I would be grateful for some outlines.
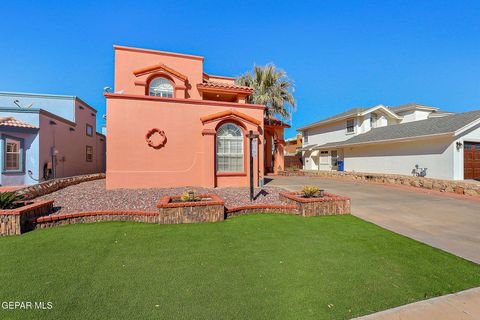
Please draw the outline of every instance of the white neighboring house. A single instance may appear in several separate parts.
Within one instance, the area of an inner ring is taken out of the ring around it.
[[[460,180],[465,179],[480,179],[480,110],[461,113],[442,112],[438,108],[411,103],[396,107],[388,107],[381,105],[369,108],[355,108],[334,116],[297,129],[303,136],[303,147],[301,148],[305,170],[336,170],[354,172],[416,175],[442,179]]]

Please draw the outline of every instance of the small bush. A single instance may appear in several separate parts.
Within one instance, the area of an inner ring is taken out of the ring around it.
[[[23,197],[14,192],[2,192],[4,193],[0,193],[0,209],[13,209],[19,207],[18,201],[22,200],[24,198]]]
[[[192,190],[188,191],[185,191],[180,198],[180,200],[184,202],[199,201],[199,199],[196,195],[195,197],[195,192]]]
[[[315,186],[304,186],[301,191],[302,196],[306,198],[309,198],[318,197],[320,194],[321,189],[319,187]]]

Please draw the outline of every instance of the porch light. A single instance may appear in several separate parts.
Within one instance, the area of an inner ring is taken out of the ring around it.
[[[456,146],[457,150],[460,150],[463,146],[462,142],[458,142],[460,141],[456,142]]]

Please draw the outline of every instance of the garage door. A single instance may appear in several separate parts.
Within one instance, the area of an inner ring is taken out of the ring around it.
[[[464,179],[480,179],[480,143],[464,142]]]

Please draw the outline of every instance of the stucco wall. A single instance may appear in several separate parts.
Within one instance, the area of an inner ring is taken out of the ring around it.
[[[246,174],[242,176],[227,176],[215,178],[215,134],[202,134],[203,129],[214,130],[216,123],[202,124],[201,117],[233,109],[263,122],[263,109],[245,106],[221,105],[209,105],[204,103],[174,102],[148,98],[140,99],[121,97],[121,98],[107,98],[107,124],[108,134],[107,157],[107,188],[171,187],[176,186],[209,186],[246,185],[248,180],[248,162],[245,162]],[[163,148],[156,149],[148,146],[145,137],[148,131],[155,128],[165,131],[167,141]],[[263,164],[263,144],[259,144],[258,160],[254,161],[255,171],[263,175],[263,166],[257,167],[257,163]],[[257,126],[247,125],[246,130],[253,129],[260,132],[260,141],[263,141],[263,134]],[[244,153],[248,154],[248,143],[245,143]]]
[[[428,119],[428,115],[432,112],[428,111],[418,110],[408,110],[410,111],[401,112],[397,113],[401,116],[403,116],[401,123],[405,123],[415,121]]]
[[[427,168],[427,173],[426,177],[444,179],[454,179],[453,168],[454,153],[453,138],[438,138],[434,139],[393,143],[368,145],[352,147],[345,147],[344,152],[345,170],[350,172],[354,171],[358,172],[375,173],[396,174],[411,175],[416,164],[421,168]]]
[[[103,160],[106,154],[103,153],[105,141],[99,144],[99,137],[95,132],[95,117],[91,116],[89,108],[77,112],[77,125],[73,126],[67,123],[42,114],[40,116],[40,125],[41,129],[40,136],[39,169],[42,175],[44,164],[52,161],[51,150],[53,146],[58,152],[56,166],[56,178],[80,175],[93,173],[104,172]],[[86,162],[86,146],[93,146],[93,162]],[[91,124],[94,129],[92,136],[86,136],[86,123]],[[57,124],[53,125],[49,121],[53,121]],[[74,129],[72,132],[70,128]]]
[[[168,67],[188,77],[187,96],[182,98],[202,99],[196,85],[203,82],[203,57],[180,55],[158,51],[137,49],[127,50],[117,47],[115,51],[115,81],[114,85],[115,91],[119,91],[123,90],[124,93],[130,94],[145,95],[146,86],[139,86],[134,83],[139,80],[144,81],[147,76],[136,77],[132,71],[160,64],[164,64]]]

